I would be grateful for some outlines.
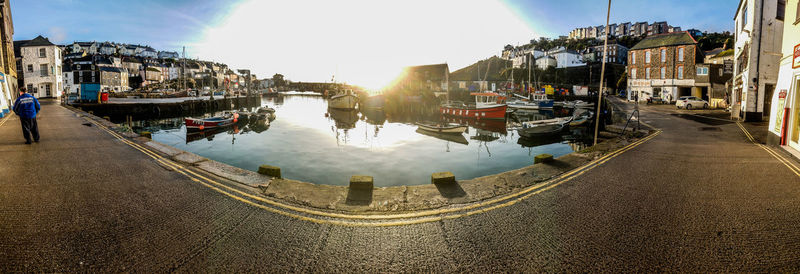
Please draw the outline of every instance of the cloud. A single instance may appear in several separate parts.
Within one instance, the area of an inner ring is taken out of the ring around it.
[[[66,31],[63,28],[59,27],[51,27],[49,30],[49,40],[52,42],[57,43],[61,43],[66,39],[67,35]]]

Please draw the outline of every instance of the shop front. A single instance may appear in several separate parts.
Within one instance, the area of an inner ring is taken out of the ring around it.
[[[787,58],[782,61],[776,87],[770,103],[771,107],[770,112],[774,115],[770,115],[769,133],[767,142],[768,144],[781,146],[796,155],[800,155],[800,51],[793,56],[796,58]]]

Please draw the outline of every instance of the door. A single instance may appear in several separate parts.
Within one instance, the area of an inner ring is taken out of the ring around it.
[[[785,103],[790,105],[789,106],[790,115],[788,123],[788,140],[787,144],[791,147],[800,150],[800,96],[798,96],[798,92],[800,92],[800,77],[794,77],[794,90],[792,91],[791,98],[786,99],[792,100]]]
[[[775,86],[770,84],[766,84],[765,87],[765,93],[763,111],[763,120],[768,121],[769,121],[769,118],[771,110],[771,103],[775,87]]]

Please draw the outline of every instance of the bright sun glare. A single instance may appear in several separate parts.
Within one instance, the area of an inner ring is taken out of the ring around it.
[[[334,1],[275,1],[249,0],[235,7],[223,22],[206,30],[200,43],[194,45],[192,51],[201,56],[223,61],[234,67],[248,67],[261,78],[271,77],[275,73],[281,73],[291,81],[328,82],[335,76],[336,81],[365,87],[374,90],[383,88],[399,75],[406,66],[447,63],[452,71],[499,53],[497,41],[526,42],[537,35],[499,0],[448,0],[438,1],[416,0],[390,1],[354,0]]]

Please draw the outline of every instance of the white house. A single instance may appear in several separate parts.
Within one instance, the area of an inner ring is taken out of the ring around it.
[[[90,55],[97,54],[98,50],[98,46],[96,42],[74,42],[70,47],[71,52],[74,53],[81,52],[81,51],[86,53]]]
[[[735,28],[734,67],[733,90],[731,95],[732,117],[748,121],[761,121],[766,117],[770,116],[770,103],[778,78],[781,47],[783,37],[784,11],[778,9],[778,1],[768,1],[740,0],[735,19]]]
[[[567,50],[562,48],[562,49],[555,51],[549,51],[547,55],[554,57],[557,62],[556,68],[563,68],[581,66],[585,65],[581,54],[575,51],[571,50]]]
[[[537,59],[536,60],[536,65],[539,69],[544,70],[545,70],[550,67],[556,67],[557,65],[557,61],[554,57],[550,56],[544,56],[544,57]]]
[[[176,59],[180,58],[179,54],[177,52],[163,51],[159,51],[158,54],[158,58],[163,59],[167,59],[169,58]]]
[[[116,46],[115,46],[110,43],[106,42],[101,45],[98,50],[100,54],[111,55],[117,53],[117,49]]]
[[[22,72],[24,79],[24,85],[32,95],[42,98],[49,97],[57,97],[61,96],[63,88],[62,76],[62,54],[60,48],[52,43],[46,38],[39,36],[20,46],[20,53],[22,56]]]

